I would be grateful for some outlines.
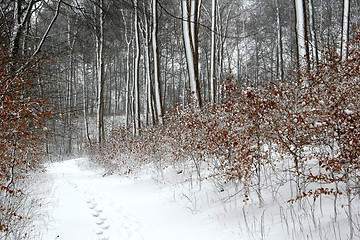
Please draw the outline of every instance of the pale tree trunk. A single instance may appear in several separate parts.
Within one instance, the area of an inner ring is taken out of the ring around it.
[[[104,19],[103,6],[104,8],[103,0],[100,0],[99,11],[99,32],[96,39],[97,39],[96,43],[97,47],[97,53],[98,75],[98,113],[97,111],[98,117],[98,139],[100,147],[101,145],[105,139],[104,120],[104,48]]]
[[[213,105],[215,103],[216,95],[216,83],[215,79],[216,74],[215,69],[215,61],[216,41],[216,10],[217,0],[212,0],[212,11],[211,18],[212,16],[211,37],[211,50],[210,69],[210,101]]]
[[[145,66],[146,88],[146,124],[149,124],[149,119],[151,119],[151,124],[154,124],[155,120],[155,115],[153,110],[153,106],[152,102],[153,96],[151,73],[150,60],[150,33],[149,20],[145,10],[144,12],[144,25],[143,32],[144,36],[143,41],[145,53],[144,58]],[[144,7],[145,9],[145,5],[144,3]]]
[[[72,153],[72,144],[73,146],[72,139],[72,119],[74,108],[74,95],[73,91],[74,71],[74,46],[76,39],[75,35],[73,38],[70,20],[68,17],[67,21],[68,35],[68,44],[70,49],[69,58],[69,63],[68,84],[68,107],[67,111],[70,113],[66,115],[67,121],[67,127],[69,128],[68,135],[68,144],[67,153],[70,154]]]
[[[131,43],[132,41],[131,34],[132,33],[128,34],[128,28],[127,21],[126,19],[123,11],[121,11],[124,24],[125,24],[125,28],[124,32],[126,44],[127,44],[126,53],[126,75],[125,104],[125,128],[129,128],[130,118],[130,92],[131,86],[130,88],[131,82],[131,72],[130,68],[131,56],[130,49],[131,51]],[[130,33],[131,31],[131,26],[130,28]]]
[[[276,7],[277,25],[277,39],[278,43],[277,48],[278,49],[277,56],[278,61],[277,64],[277,74],[281,79],[284,78],[284,69],[283,52],[282,33],[282,29],[281,22],[280,11],[279,0],[275,0]]]
[[[131,41],[127,42],[127,48],[126,67],[126,84],[125,103],[125,127],[128,128],[129,128],[130,115],[129,111],[130,109],[130,83],[131,79],[130,70],[130,62],[131,58],[130,49]]]
[[[108,71],[105,70],[106,73],[107,71],[109,75],[108,76],[109,81],[107,85],[106,86],[106,93],[105,98],[107,101],[106,108],[104,108],[105,113],[109,116],[111,116],[112,106],[112,83],[113,75],[112,66],[116,65],[115,64],[112,60],[113,59],[109,59],[109,65],[107,66],[108,70]]]
[[[84,125],[85,133],[90,146],[92,145],[91,138],[90,140],[89,127],[87,114],[88,112],[88,98],[86,84],[86,64],[84,60],[83,62],[83,85],[82,83],[83,91],[83,109]]]
[[[135,7],[134,18],[134,24],[136,52],[134,66],[134,125],[133,132],[134,136],[139,134],[140,126],[140,104],[139,83],[139,74],[140,54],[140,41],[139,36],[138,21],[139,23],[138,16],[138,11],[137,0],[135,0],[134,3]]]
[[[152,0],[152,16],[153,20],[152,39],[152,43],[154,58],[154,82],[155,96],[155,100],[156,110],[158,118],[159,125],[163,124],[163,110],[161,98],[161,91],[160,78],[161,80],[160,71],[160,62],[158,44],[158,17],[157,4],[157,0]]]
[[[199,4],[200,2],[197,0],[182,0],[182,15],[183,35],[188,71],[189,80],[190,84],[191,96],[192,105],[196,107],[200,108],[202,103],[201,100],[199,80],[198,71],[198,56],[197,47],[198,39],[197,32],[198,25],[197,27]],[[193,16],[190,15],[193,14]]]
[[[294,0],[295,5],[296,25],[297,50],[298,54],[297,55],[299,66],[299,68],[301,72],[308,71],[309,69],[309,59],[307,40],[307,35],[306,18],[304,0]]]
[[[346,187],[347,204],[348,212],[347,214],[349,227],[349,240],[352,240],[354,236],[354,221],[352,211],[352,195],[351,190],[350,171],[349,163],[347,163],[347,167],[345,169]]]
[[[342,29],[341,48],[341,53],[342,61],[345,61],[347,58],[347,49],[349,34],[349,30],[350,12],[350,0],[343,0],[343,12]]]
[[[317,63],[319,59],[318,55],[317,38],[317,36],[315,26],[315,18],[314,9],[313,0],[309,0],[309,23],[311,38],[311,47],[312,51],[311,51],[313,59]]]

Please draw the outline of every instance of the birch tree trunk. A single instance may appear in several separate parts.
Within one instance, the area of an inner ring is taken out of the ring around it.
[[[343,9],[342,28],[341,49],[341,53],[342,61],[345,61],[347,58],[347,47],[349,35],[349,30],[350,12],[350,0],[343,0]]]

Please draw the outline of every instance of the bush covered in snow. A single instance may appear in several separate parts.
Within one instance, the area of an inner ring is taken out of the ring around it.
[[[335,220],[341,205],[347,214],[350,235],[353,236],[358,215],[353,212],[353,201],[357,200],[359,191],[360,149],[360,39],[358,34],[348,50],[348,59],[343,62],[334,49],[327,49],[323,62],[315,63],[312,71],[296,71],[287,78],[270,83],[266,88],[240,85],[230,74],[224,84],[222,102],[215,104],[205,104],[201,109],[190,106],[179,107],[166,114],[164,124],[143,129],[138,136],[133,136],[124,129],[113,130],[102,147],[95,146],[91,150],[101,149],[97,154],[90,154],[93,158],[111,171],[118,169],[120,173],[128,174],[144,164],[155,164],[161,173],[167,166],[174,166],[179,172],[190,171],[189,179],[197,178],[199,186],[204,179],[218,182],[223,187],[236,185],[245,203],[253,195],[261,207],[266,203],[263,197],[263,191],[270,192],[275,200],[281,186],[288,186],[290,191],[285,200],[302,205],[303,198],[312,198],[314,202],[323,196],[332,198]]]

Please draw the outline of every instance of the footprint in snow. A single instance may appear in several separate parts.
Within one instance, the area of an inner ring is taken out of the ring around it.
[[[94,193],[90,190],[89,186],[85,186],[79,187],[78,185],[77,190],[82,192],[87,198],[86,202],[96,225],[95,233],[97,240],[143,240],[141,232],[141,225],[135,217],[125,211],[115,202],[111,200],[110,201],[102,196],[100,196],[96,193]],[[112,228],[113,225],[116,228]]]

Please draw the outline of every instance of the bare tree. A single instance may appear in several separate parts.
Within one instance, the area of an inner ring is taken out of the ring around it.
[[[96,37],[97,60],[98,78],[98,113],[97,111],[98,117],[98,140],[100,146],[105,139],[104,116],[104,84],[105,80],[104,75],[104,42],[105,38],[104,33],[104,0],[99,0],[99,5],[97,10],[98,12],[99,25]]]
[[[139,22],[138,17],[138,4],[137,0],[135,0],[134,3],[134,21],[135,43],[135,48],[136,54],[135,52],[134,73],[134,102],[133,115],[134,117],[133,122],[134,120],[133,133],[134,135],[138,135],[141,126],[140,125],[140,103],[139,82],[139,75],[140,53],[140,45],[139,30],[138,26]]]
[[[20,40],[23,33],[23,31],[27,23],[30,19],[32,13],[32,9],[35,2],[35,0],[32,0],[28,3],[25,2],[20,0],[15,0],[17,1],[13,1],[13,26],[11,30],[10,44],[10,56],[15,56],[18,54],[20,46]],[[25,8],[25,11],[23,11],[23,8]]]
[[[276,14],[277,32],[277,72],[279,77],[282,78],[284,77],[284,69],[283,50],[282,29],[281,19],[280,15],[280,11],[279,0],[275,0]]]
[[[350,0],[343,0],[343,13],[342,26],[341,45],[341,53],[342,61],[345,61],[347,57],[347,48],[349,36],[349,31],[350,13]]]
[[[188,74],[190,83],[191,96],[193,105],[200,108],[202,104],[200,92],[199,76],[198,63],[198,20],[200,13],[200,8],[201,2],[198,0],[182,0],[182,13],[183,37],[188,70]]]
[[[296,23],[296,31],[297,49],[298,55],[297,55],[300,71],[304,71],[309,70],[309,54],[307,36],[306,12],[305,4],[304,0],[294,0]]]
[[[158,118],[159,124],[163,124],[163,112],[160,83],[161,76],[160,75],[160,62],[158,44],[158,15],[157,4],[157,0],[152,0],[152,17],[153,21],[152,38],[152,43],[154,58],[154,81],[155,95],[156,107]]]
[[[212,21],[211,32],[211,48],[210,73],[210,99],[211,103],[215,104],[216,94],[216,83],[215,79],[216,77],[215,62],[216,42],[216,14],[217,2],[216,0],[212,0],[212,6],[211,17]]]
[[[315,26],[315,16],[314,11],[315,13],[314,7],[313,0],[309,0],[308,4],[309,12],[309,26],[311,38],[310,47],[311,45],[311,53],[314,61],[317,62],[318,62],[319,58],[318,54],[317,37]]]

